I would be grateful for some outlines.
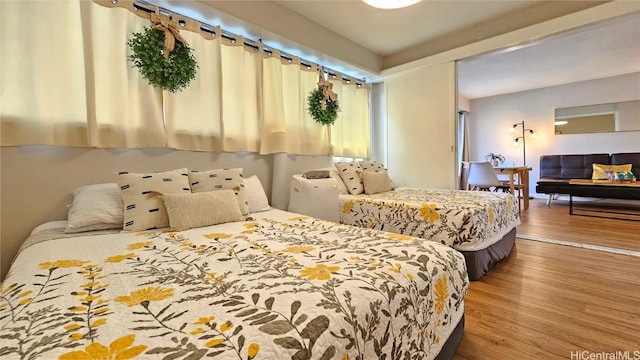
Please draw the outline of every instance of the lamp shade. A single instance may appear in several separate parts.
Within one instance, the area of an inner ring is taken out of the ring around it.
[[[377,8],[388,9],[393,9],[406,7],[414,4],[422,0],[362,0],[369,5]]]

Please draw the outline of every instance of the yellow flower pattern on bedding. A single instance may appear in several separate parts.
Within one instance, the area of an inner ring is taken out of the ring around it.
[[[131,334],[122,337],[115,340],[107,347],[98,342],[87,345],[84,350],[70,352],[60,356],[58,360],[123,360],[134,359],[145,350],[148,346],[140,345],[132,346],[135,339],[135,335]]]
[[[470,251],[486,248],[487,244],[493,244],[520,223],[518,208],[514,204],[514,195],[504,193],[452,190],[444,190],[405,188],[399,188],[392,191],[370,195],[358,195],[340,196],[340,205],[343,210],[340,215],[340,223],[371,229],[382,230],[438,242],[460,250]]]
[[[0,289],[0,359],[157,359],[161,358],[228,359],[297,358],[352,359],[391,358],[394,348],[397,355],[421,360],[433,358],[441,348],[436,342],[446,338],[462,315],[464,298],[468,285],[463,257],[457,251],[435,244],[424,244],[411,236],[368,230],[285,213],[279,217],[256,217],[249,222],[229,223],[177,232],[120,233],[97,241],[87,236],[45,241],[24,249]],[[414,336],[423,333],[431,334],[429,340]]]
[[[58,261],[49,262],[45,262],[40,264],[40,268],[42,269],[46,269],[50,270],[58,268],[65,268],[78,267],[82,266],[85,262],[80,260],[56,260]]]
[[[300,270],[300,275],[307,278],[309,280],[329,280],[331,276],[331,273],[338,271],[341,268],[337,266],[327,266],[324,264],[319,264],[312,268],[307,268]]]
[[[433,223],[437,221],[440,217],[438,213],[436,211],[436,205],[434,204],[423,204],[420,209],[420,214],[425,221]]]
[[[315,249],[313,246],[290,246],[283,250],[285,252],[298,254],[300,253],[312,251]]]
[[[131,292],[129,295],[117,297],[115,301],[123,303],[130,307],[153,301],[160,301],[168,298],[173,296],[174,289],[170,288],[150,287],[145,288]]]
[[[435,287],[435,297],[436,295],[435,304],[435,309],[437,314],[442,314],[443,310],[444,310],[445,302],[449,294],[447,286],[447,279],[445,276],[441,276],[436,282]]]
[[[344,214],[349,214],[355,205],[355,202],[351,200],[348,201],[343,204],[342,209],[343,209],[342,212]]]
[[[401,241],[410,241],[414,239],[412,236],[399,234],[393,233],[391,233],[386,236],[391,239]]]

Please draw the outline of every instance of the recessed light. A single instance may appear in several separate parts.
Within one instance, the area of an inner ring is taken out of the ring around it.
[[[388,9],[393,9],[405,7],[412,5],[422,0],[362,0],[369,5],[377,8]]]

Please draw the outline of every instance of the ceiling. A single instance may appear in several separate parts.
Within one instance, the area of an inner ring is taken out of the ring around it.
[[[640,11],[528,44],[510,48],[461,61],[458,66],[458,91],[464,97],[471,99],[547,87],[551,86],[640,72]]]
[[[424,0],[407,8],[391,10],[376,9],[359,0],[310,0],[286,1],[156,0],[159,5],[213,25],[219,24],[226,30],[255,39],[261,39],[266,44],[355,77],[374,79],[384,70],[448,50],[596,6],[605,2],[589,0]],[[520,49],[485,55],[461,62],[458,86],[462,94],[470,99],[523,90],[522,84],[528,84],[529,88],[556,85],[557,81],[574,82],[589,78],[617,75],[623,72],[639,71],[640,27],[640,0],[637,11],[623,23],[612,28],[602,25],[592,33],[585,30],[569,34],[554,40],[546,40]]]

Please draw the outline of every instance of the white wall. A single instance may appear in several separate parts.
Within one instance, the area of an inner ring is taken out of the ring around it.
[[[386,165],[388,163],[387,148],[387,131],[385,119],[386,117],[386,104],[385,100],[386,96],[385,87],[385,83],[377,83],[371,85],[371,143],[372,159],[380,162]]]
[[[456,181],[455,148],[455,132],[457,115],[456,100],[455,62],[451,61],[432,66],[385,81],[386,98],[387,144],[388,168],[390,177],[398,186],[420,187],[446,189],[454,189]]]
[[[115,173],[119,171],[146,172],[169,170],[183,167],[200,170],[228,167],[243,167],[245,176],[257,175],[260,179],[272,205],[281,209],[287,209],[291,176],[308,170],[332,165],[332,158],[328,156],[259,155],[254,153],[219,153],[184,151],[169,149],[104,149],[43,146],[25,146],[20,147],[0,147],[0,177],[1,181],[0,214],[1,233],[0,240],[0,279],[4,278],[9,266],[19,247],[34,227],[47,221],[64,220],[67,216],[67,205],[72,202],[72,192],[75,188],[89,184],[115,181]],[[275,167],[276,157],[282,165]]]
[[[554,135],[554,108],[635,100],[640,99],[640,72],[604,79],[593,80],[534,90],[470,100],[471,109],[469,113],[470,149],[472,160],[481,161],[487,153],[491,152],[504,154],[508,161],[523,164],[522,146],[515,147],[512,145],[515,134],[507,131],[515,123],[524,120],[527,128],[533,129],[539,137],[532,139],[527,136],[526,149],[526,164],[533,168],[530,177],[532,191],[539,177],[539,155],[557,154],[611,153],[622,152],[640,152],[640,131],[590,134],[576,134]]]

